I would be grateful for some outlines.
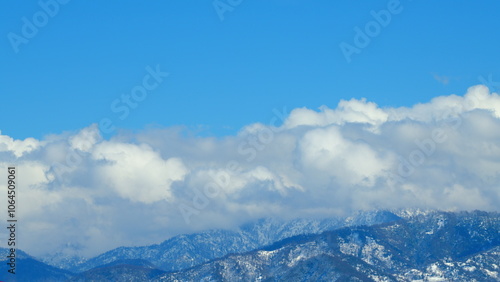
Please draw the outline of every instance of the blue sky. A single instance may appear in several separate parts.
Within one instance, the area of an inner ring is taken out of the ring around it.
[[[0,33],[4,35],[0,45],[1,94],[0,115],[2,133],[18,138],[41,137],[47,134],[79,129],[108,116],[118,128],[139,129],[148,126],[163,126],[182,125],[209,135],[233,134],[243,126],[255,122],[269,122],[273,108],[318,107],[322,105],[333,107],[342,99],[365,97],[381,106],[406,106],[430,100],[434,96],[454,93],[463,95],[467,87],[479,83],[477,76],[500,73],[499,54],[500,42],[498,38],[500,1],[482,1],[474,4],[464,1],[400,1],[400,13],[392,15],[391,20],[349,64],[338,47],[341,42],[353,44],[356,26],[362,28],[374,18],[369,12],[385,9],[390,1],[283,1],[243,1],[220,20],[212,1],[117,1],[93,2],[73,0],[66,4],[59,4],[59,11],[25,44],[20,44],[16,54],[8,36],[11,32],[22,36],[23,16],[33,23],[33,16],[43,8],[35,1],[7,1],[0,13],[3,22]],[[171,75],[156,89],[123,121],[109,108],[112,101],[139,84],[146,73],[145,66],[157,66]],[[449,78],[446,85],[436,80],[433,75]]]
[[[373,18],[369,11],[387,9],[388,1],[372,1],[368,3],[353,1],[243,1],[231,11],[225,12],[222,22],[211,1],[107,1],[100,4],[74,0],[59,6],[59,11],[25,44],[20,44],[17,55],[7,35],[11,32],[22,36],[23,16],[33,23],[33,15],[43,9],[34,1],[5,3],[0,15],[4,22],[0,31],[5,36],[0,45],[2,81],[0,87],[3,99],[0,108],[2,132],[17,138],[40,137],[46,134],[78,129],[109,116],[119,128],[136,129],[150,125],[161,126],[184,125],[192,129],[200,129],[209,134],[233,134],[245,124],[268,121],[274,108],[318,107],[322,105],[335,106],[340,99],[365,97],[381,106],[405,106],[427,101],[434,96],[454,93],[463,94],[468,86],[478,83],[478,75],[498,74],[500,66],[497,55],[500,45],[497,35],[500,26],[499,1],[484,1],[480,3],[449,1],[400,1],[401,9],[360,54],[353,55],[351,63],[347,63],[339,47],[342,41],[353,45],[354,27],[364,28]],[[110,108],[111,102],[141,82],[147,65],[159,65],[171,75],[122,122]],[[450,77],[450,81],[446,86],[434,79],[434,75]]]

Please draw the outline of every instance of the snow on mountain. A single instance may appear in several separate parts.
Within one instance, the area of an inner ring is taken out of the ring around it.
[[[110,251],[77,265],[70,264],[57,266],[76,272],[80,272],[121,259],[140,259],[147,260],[165,271],[175,271],[191,267],[231,253],[239,253],[248,251],[271,244],[279,240],[300,234],[319,233],[328,230],[333,230],[344,226],[369,225],[391,221],[399,219],[395,214],[385,211],[371,211],[369,212],[359,212],[352,216],[344,218],[312,219],[298,219],[287,221],[269,218],[246,224],[235,230],[211,230],[193,234],[176,236],[159,244],[141,247],[121,247]]]
[[[240,279],[247,281],[428,281],[498,281],[500,234],[500,217],[498,213],[467,212],[457,213],[433,212],[424,214],[417,214],[401,220],[372,226],[348,227],[320,234],[291,237],[265,248],[241,254],[230,255],[186,270],[161,276],[161,281],[232,281]]]
[[[82,263],[66,258],[52,258],[69,268],[76,265],[72,272],[42,263],[19,250],[19,271],[16,275],[17,281],[500,281],[500,214],[479,211],[469,212],[453,212],[409,210],[389,212],[385,211],[361,212],[348,218],[278,220],[274,219],[265,219],[246,224],[235,230],[210,230],[193,234],[176,236],[159,244],[142,247],[120,247]],[[0,277],[2,281],[13,281],[11,277]],[[0,249],[0,254],[7,254],[8,249]],[[0,270],[6,272],[4,259]]]

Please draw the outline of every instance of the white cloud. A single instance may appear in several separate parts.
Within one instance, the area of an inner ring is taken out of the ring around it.
[[[0,135],[0,152],[9,152],[13,153],[16,157],[20,158],[24,154],[32,151],[37,149],[40,145],[39,141],[33,138],[27,138],[24,140],[15,140],[8,136]]]
[[[433,74],[433,78],[437,81],[443,84],[444,85],[450,84],[449,83],[452,78],[448,76],[445,75],[441,76],[437,74]]]
[[[182,180],[188,171],[181,160],[177,158],[172,158],[165,160],[148,145],[139,145],[116,142],[106,142],[99,143],[92,153],[92,159],[99,161],[105,161],[105,163],[99,163],[95,169],[98,181],[114,190],[121,196],[135,202],[151,203],[156,201],[165,200],[172,200],[172,195],[170,190],[172,182]]]
[[[378,125],[386,121],[388,117],[387,113],[381,109],[373,102],[368,102],[364,99],[360,100],[352,99],[348,101],[341,100],[336,109],[331,109],[325,106],[320,107],[320,112],[318,112],[304,108],[296,109],[291,112],[284,125],[285,128],[291,128],[303,125],[314,126],[324,126],[333,124],[340,125],[350,122],[353,123],[367,123],[373,125]]]
[[[313,129],[307,132],[301,140],[300,145],[301,158],[303,165],[309,169],[313,169],[327,175],[334,176],[341,184],[348,185],[353,185],[372,186],[379,175],[389,168],[389,160],[380,158],[374,150],[368,144],[361,142],[353,142],[344,138],[338,128],[334,126],[326,128]]]
[[[76,149],[80,150],[84,152],[89,152],[92,147],[101,139],[101,136],[97,124],[92,125],[83,129],[77,134],[69,138],[70,147],[74,150]]]
[[[10,164],[17,164],[19,171],[19,212],[22,216],[23,228],[21,249],[39,255],[56,250],[91,255],[122,245],[141,245],[159,242],[169,236],[202,228],[228,227],[256,217],[271,216],[324,216],[357,209],[418,207],[426,208],[499,210],[500,201],[500,97],[483,86],[474,86],[463,96],[452,95],[437,97],[428,102],[411,107],[381,108],[371,101],[353,99],[340,102],[336,108],[321,107],[318,111],[304,108],[294,109],[279,128],[259,124],[248,125],[236,136],[216,138],[186,137],[180,128],[152,129],[133,134],[124,134],[103,141],[95,124],[76,132],[50,136],[42,140],[33,139],[17,140],[0,134],[0,154],[6,158],[0,162],[0,171]],[[0,182],[0,194],[5,194],[6,185]]]

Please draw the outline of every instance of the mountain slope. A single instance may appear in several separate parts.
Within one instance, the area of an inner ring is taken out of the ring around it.
[[[406,211],[360,213],[356,217],[321,220],[311,220],[299,219],[286,222],[268,219],[245,225],[234,231],[217,230],[177,236],[157,245],[132,248],[119,248],[90,260],[96,266],[76,274],[44,264],[19,250],[16,281],[260,281],[500,281],[500,217],[499,213],[473,212],[441,212],[437,211],[405,210]],[[159,262],[180,270],[167,272],[151,261]],[[13,277],[1,276],[0,281],[13,281]],[[0,271],[7,273],[7,264],[3,261]],[[0,255],[7,256],[8,249],[0,249]],[[348,226],[339,229],[334,226]]]
[[[166,272],[157,269],[147,261],[133,260],[121,260],[86,271],[75,276],[71,279],[69,281],[119,281],[125,282],[128,281],[148,281]]]
[[[17,274],[13,275],[7,272],[9,268],[6,261],[0,261],[0,271],[1,275],[0,277],[1,281],[31,281],[35,282],[64,281],[74,276],[74,274],[68,271],[57,268],[43,263],[36,260],[32,258],[26,257],[28,258],[17,258],[16,263],[16,273]]]
[[[237,280],[266,281],[407,281],[411,280],[440,281],[498,281],[499,263],[498,249],[500,245],[500,217],[498,213],[468,212],[455,213],[433,212],[423,215],[412,216],[393,222],[373,226],[351,227],[325,232],[319,235],[306,235],[289,238],[265,248],[247,253],[230,255],[180,272],[166,274],[159,277],[161,281],[192,281],[205,279],[209,281],[233,281]]]
[[[238,230],[211,230],[193,234],[176,236],[159,244],[142,247],[123,247],[112,250],[79,265],[66,267],[74,272],[80,272],[121,259],[140,259],[149,261],[164,271],[176,271],[188,268],[231,253],[240,253],[256,249],[273,243],[279,240],[299,234],[318,233],[328,230],[333,230],[344,226],[367,225],[392,221],[399,219],[395,214],[385,211],[374,211],[372,212],[361,212],[351,217],[341,218],[332,218],[319,220],[305,219],[297,219],[285,222],[274,219],[262,219],[256,222],[243,225]]]

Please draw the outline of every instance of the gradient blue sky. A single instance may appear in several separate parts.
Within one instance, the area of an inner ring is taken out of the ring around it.
[[[500,1],[400,1],[402,8],[360,54],[353,55],[351,64],[346,61],[339,47],[340,42],[353,43],[355,26],[362,28],[373,19],[369,11],[386,9],[389,1],[320,1],[276,0],[244,1],[220,19],[211,1],[73,1],[59,7],[59,12],[15,53],[7,35],[12,32],[20,36],[24,17],[30,20],[41,8],[37,1],[11,1],[3,1],[0,49],[0,128],[2,134],[17,138],[36,137],[69,130],[77,130],[108,117],[120,128],[136,130],[149,126],[184,125],[204,135],[232,135],[243,126],[255,122],[267,123],[273,115],[272,109],[306,107],[314,109],[322,105],[334,108],[340,99],[365,97],[381,106],[409,106],[439,95],[464,94],[468,86],[480,83],[478,76],[500,76],[499,50]],[[171,75],[122,121],[110,108],[111,102],[141,83],[147,66],[157,66]],[[435,77],[447,78],[448,83],[441,82]]]

